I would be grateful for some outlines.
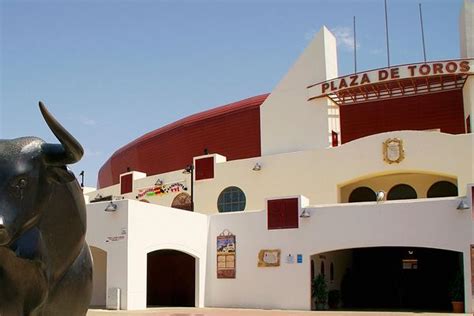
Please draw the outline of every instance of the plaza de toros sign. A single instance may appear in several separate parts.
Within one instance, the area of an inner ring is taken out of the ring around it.
[[[414,78],[435,76],[458,75],[462,74],[466,75],[470,75],[474,74],[473,69],[474,59],[464,59],[462,60],[456,60],[433,62],[403,65],[399,66],[374,70],[341,77],[308,86],[309,99],[322,97],[332,93],[336,93],[347,89],[351,89],[371,84],[384,82]]]

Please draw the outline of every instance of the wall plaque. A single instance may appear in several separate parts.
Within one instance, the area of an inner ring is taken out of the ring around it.
[[[236,236],[226,229],[217,237],[217,279],[231,279],[235,278],[236,272]]]
[[[280,266],[280,260],[281,250],[279,249],[267,249],[263,250],[260,250],[259,254],[258,255],[258,267],[276,267]]]
[[[383,157],[384,161],[388,163],[388,164],[399,163],[405,158],[405,155],[403,146],[403,142],[401,139],[395,138],[390,138],[383,142]]]

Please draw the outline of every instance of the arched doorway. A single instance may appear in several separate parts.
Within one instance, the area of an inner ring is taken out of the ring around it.
[[[174,208],[190,211],[192,210],[192,205],[191,196],[187,193],[183,193],[185,192],[178,194],[173,200],[171,207]]]
[[[96,247],[90,246],[90,248],[93,260],[93,290],[92,297],[90,305],[94,307],[102,307],[102,308],[106,306],[106,300],[107,278],[107,252],[101,249]]]
[[[147,254],[147,306],[186,307],[195,307],[196,267],[196,259],[192,256],[176,250],[171,250],[165,249],[152,252]]]
[[[448,312],[452,310],[450,292],[456,279],[463,275],[463,253],[439,249],[415,247],[370,247],[366,248],[354,248],[321,253],[310,256],[316,265],[321,265],[324,260],[333,262],[332,281],[330,276],[324,276],[329,294],[328,304],[330,309],[356,310],[415,311]],[[337,297],[337,301],[331,302],[331,297]]]

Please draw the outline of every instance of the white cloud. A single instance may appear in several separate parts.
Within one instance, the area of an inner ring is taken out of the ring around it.
[[[333,28],[332,27],[331,31],[335,36],[336,37],[337,45],[346,50],[351,51],[353,50],[354,44],[353,30],[349,27],[342,26],[338,26]],[[360,47],[360,43],[358,41],[356,44],[357,49],[361,48]]]
[[[84,156],[87,157],[94,157],[101,156],[103,154],[102,151],[96,150],[96,151],[92,149],[88,148],[84,148]]]

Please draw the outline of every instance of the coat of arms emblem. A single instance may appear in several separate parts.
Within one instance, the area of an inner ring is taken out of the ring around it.
[[[395,138],[388,138],[383,144],[383,155],[384,161],[385,161],[390,164],[395,163],[400,163],[405,157],[403,146],[403,142],[401,139]]]

